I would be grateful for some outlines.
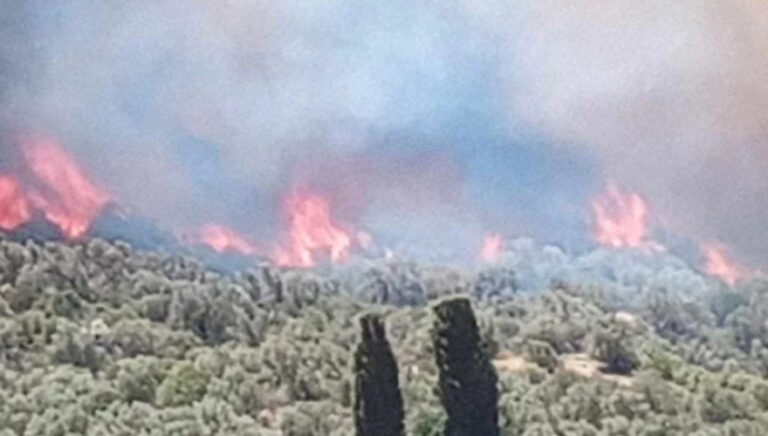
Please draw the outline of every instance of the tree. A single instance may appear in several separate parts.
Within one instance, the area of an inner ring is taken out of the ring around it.
[[[447,413],[445,436],[467,436],[474,435],[495,436],[499,434],[497,376],[481,339],[476,321],[469,301],[464,297],[446,299],[434,307],[436,318],[433,333],[436,363],[439,370],[439,392],[441,401]]]
[[[398,379],[398,370],[396,362],[385,334],[385,328],[379,316],[371,314],[366,314],[360,320],[362,337],[354,355],[355,385],[354,411],[356,434],[360,436],[404,436],[404,428],[403,421],[404,415],[403,404]]]

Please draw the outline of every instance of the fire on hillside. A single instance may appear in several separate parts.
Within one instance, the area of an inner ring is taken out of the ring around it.
[[[106,189],[90,178],[70,153],[52,137],[38,134],[23,136],[19,141],[23,165],[20,171],[5,170],[0,176],[0,228],[11,232],[39,217],[53,225],[64,239],[78,239],[88,234],[93,220],[99,216],[109,203],[120,203]],[[246,234],[221,223],[208,222],[189,232],[184,232],[180,240],[187,244],[204,245],[219,253],[231,252],[250,257],[267,258],[279,266],[292,267],[312,267],[321,262],[344,263],[358,248],[370,246],[375,237],[356,229],[354,225],[338,223],[334,215],[334,205],[330,199],[318,192],[294,189],[280,200],[281,222],[277,236],[269,240],[256,242]],[[660,252],[666,250],[663,245],[653,240],[651,226],[653,215],[649,202],[638,193],[623,189],[614,184],[608,184],[605,191],[596,195],[590,205],[593,240],[608,249],[634,249]],[[729,257],[727,247],[720,243],[705,242],[700,245],[703,258],[702,271],[731,285],[749,275],[749,269],[740,265]],[[498,262],[504,248],[504,234],[489,231],[483,239],[478,258],[485,263]]]

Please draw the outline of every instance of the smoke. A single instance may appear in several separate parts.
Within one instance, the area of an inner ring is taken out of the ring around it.
[[[510,157],[509,148],[527,150],[524,145],[499,136],[503,114],[495,98],[497,51],[465,22],[465,14],[448,4],[397,1],[384,4],[341,1],[285,3],[258,1],[207,2],[203,0],[121,4],[82,0],[63,3],[3,1],[0,6],[11,14],[4,18],[0,45],[3,151],[13,153],[15,132],[50,134],[67,146],[90,174],[110,189],[110,195],[136,214],[152,216],[173,227],[220,220],[259,237],[275,232],[280,198],[295,185],[313,182],[333,196],[342,198],[341,213],[362,221],[359,225],[384,234],[413,233],[404,239],[426,241],[447,239],[480,241],[488,221],[525,223],[524,215],[513,204],[492,208],[476,194],[499,188],[515,192],[515,178],[483,175],[495,156]],[[533,161],[521,159],[516,165],[527,169]],[[535,165],[545,168],[547,159],[538,157]],[[526,225],[507,230],[526,231]]]
[[[644,193],[668,225],[694,238],[722,240],[755,262],[764,263],[768,252],[768,237],[764,225],[768,212],[768,99],[768,9],[763,2],[748,0],[722,2],[714,0],[658,1],[620,1],[594,0],[576,3],[558,0],[521,1],[505,12],[514,17],[514,25],[489,20],[489,12],[472,6],[473,20],[504,39],[508,49],[504,63],[506,95],[511,121],[530,123],[565,144],[587,150],[598,160],[603,179],[616,181]]]
[[[177,228],[220,221],[260,240],[277,231],[280,197],[297,185],[310,185],[337,199],[339,216],[383,238],[419,244],[447,240],[459,245],[481,244],[484,231],[532,235],[550,242],[584,243],[589,195],[609,180],[641,192],[672,227],[699,239],[718,239],[760,262],[768,251],[768,236],[759,226],[768,214],[768,146],[768,10],[758,0],[646,2],[596,0],[574,3],[562,0],[381,2],[271,2],[263,0],[135,2],[0,0],[0,137],[3,163],[12,152],[15,132],[53,134],[123,206]]]
[[[370,32],[362,42],[352,35],[365,24],[355,22],[354,8],[339,1],[322,7],[316,4],[275,5],[271,2],[230,2],[182,1],[141,4],[108,4],[96,1],[78,1],[61,4],[5,1],[2,9],[15,15],[4,20],[2,59],[4,99],[2,119],[6,130],[46,130],[71,148],[97,178],[105,183],[122,202],[172,223],[190,219],[209,219],[211,213],[230,217],[245,205],[255,206],[250,219],[264,219],[257,213],[273,200],[270,195],[287,182],[284,175],[297,157],[322,159],[326,152],[338,153],[365,148],[363,131],[385,123],[408,122],[408,118],[382,117],[382,110],[398,92],[397,72],[389,72],[398,61],[398,40]],[[423,46],[409,48],[408,57],[436,42],[427,29],[401,36]],[[368,60],[365,53],[384,50],[391,53]],[[387,32],[396,37],[404,25]]]
[[[166,2],[149,4],[119,5],[93,1],[82,1],[56,5],[40,2],[35,6],[28,6],[31,37],[18,44],[37,50],[35,58],[24,59],[25,50],[16,49],[20,56],[5,60],[10,64],[36,63],[27,73],[35,79],[11,89],[10,100],[15,104],[6,123],[50,130],[88,162],[91,171],[118,193],[114,196],[147,212],[173,221],[178,215],[201,217],[210,210],[230,210],[240,204],[226,192],[270,190],[278,181],[284,160],[310,146],[311,133],[323,118],[342,118],[347,107],[353,115],[364,111],[338,97],[334,108],[322,101],[332,90],[320,87],[324,73],[306,67],[321,60],[302,57],[301,25],[281,15],[291,11],[273,11],[267,2]],[[225,192],[217,197],[199,188]],[[147,181],[152,192],[147,194]]]

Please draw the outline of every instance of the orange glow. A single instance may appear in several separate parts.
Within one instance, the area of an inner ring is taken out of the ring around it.
[[[211,223],[203,225],[199,230],[196,241],[207,245],[217,252],[234,251],[246,255],[252,255],[256,253],[256,246],[245,237],[237,233],[231,229],[219,224]]]
[[[347,260],[353,241],[349,233],[336,225],[332,222],[329,202],[325,197],[311,193],[300,193],[294,192],[287,199],[285,203],[289,221],[288,230],[288,239],[285,244],[279,246],[274,250],[273,259],[278,265],[308,267],[316,265],[315,255],[325,254],[334,262]]]
[[[31,216],[30,206],[28,201],[24,194],[23,189],[15,177],[8,175],[0,175],[0,227],[4,230],[12,230],[28,221]]]
[[[74,160],[61,147],[55,140],[42,136],[26,137],[23,146],[23,152],[30,169],[40,183],[29,191],[29,199],[34,206],[42,211],[45,217],[60,229],[67,238],[78,238],[86,233],[91,223],[109,200],[109,195],[88,178]]]
[[[746,269],[730,259],[726,253],[727,249],[724,245],[714,242],[709,242],[701,245],[701,249],[704,255],[705,261],[704,268],[707,274],[717,277],[732,286],[747,273]]]
[[[490,234],[485,236],[481,253],[481,259],[486,262],[495,262],[498,258],[501,250],[502,240],[502,236],[499,234]]]
[[[648,206],[645,200],[639,194],[624,192],[614,185],[609,185],[605,192],[591,202],[594,224],[594,237],[601,244],[613,247],[638,247],[643,246],[648,235],[648,226],[647,222]]]

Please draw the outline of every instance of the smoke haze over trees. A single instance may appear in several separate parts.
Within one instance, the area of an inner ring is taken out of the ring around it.
[[[132,213],[152,217],[174,228],[219,221],[258,238],[275,230],[280,197],[295,186],[311,186],[337,199],[340,214],[388,242],[425,247],[424,252],[465,250],[488,229],[582,248],[587,241],[585,204],[607,180],[627,185],[645,195],[671,230],[701,240],[721,240],[754,264],[765,265],[768,242],[761,224],[768,211],[766,200],[768,68],[768,8],[757,0],[688,0],[676,3],[591,0],[574,5],[559,0],[506,2],[477,1],[360,3],[341,1],[293,4],[243,0],[210,3],[198,0],[127,5],[85,0],[64,2],[1,0],[0,37],[0,160],[4,167],[17,167],[17,133],[51,134],[68,147],[91,175]]]

